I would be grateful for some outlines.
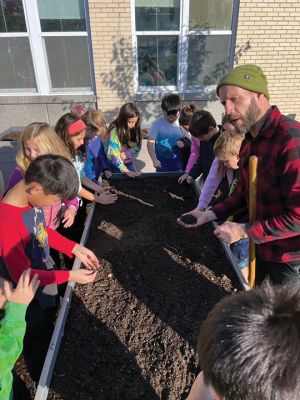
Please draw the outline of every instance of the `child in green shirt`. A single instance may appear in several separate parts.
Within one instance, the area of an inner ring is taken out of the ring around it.
[[[12,387],[12,370],[16,361],[22,352],[23,344],[23,340],[26,328],[25,316],[28,304],[32,301],[40,282],[36,273],[30,282],[30,277],[31,269],[27,269],[22,274],[15,289],[12,289],[8,281],[4,281],[2,290],[0,287],[0,308],[5,308],[5,315],[0,324],[0,400],[10,400],[13,398]]]

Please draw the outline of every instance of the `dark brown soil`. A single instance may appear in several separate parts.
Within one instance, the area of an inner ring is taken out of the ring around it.
[[[96,399],[110,400],[185,399],[199,368],[194,350],[199,329],[209,311],[219,299],[240,287],[220,244],[214,236],[210,226],[187,230],[176,224],[177,217],[195,207],[197,200],[190,186],[177,185],[177,178],[159,178],[155,177],[112,182],[119,195],[119,201],[111,206],[97,206],[87,246],[93,250],[101,260],[101,268],[96,282],[92,285],[76,286],[70,313],[56,366],[49,396],[51,400],[83,400]]]
[[[184,222],[186,224],[192,225],[197,223],[197,219],[192,215],[182,215],[180,218],[182,222]]]

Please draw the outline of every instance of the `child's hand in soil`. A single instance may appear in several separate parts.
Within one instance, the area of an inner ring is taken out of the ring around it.
[[[115,203],[116,202],[118,198],[117,194],[111,192],[110,189],[111,188],[105,188],[105,190],[100,193],[95,193],[95,201],[98,203],[106,205]]]
[[[104,172],[106,179],[110,179],[112,176],[112,172],[109,170],[105,170]]]
[[[183,174],[183,175],[179,177],[178,181],[179,183],[183,183],[186,180],[188,184],[189,184],[193,183],[194,179],[187,173]]]
[[[93,252],[85,247],[81,246],[80,244],[76,244],[72,250],[72,254],[76,257],[89,269],[94,270],[99,268],[100,266],[99,262],[97,258]]]
[[[33,278],[31,280],[31,269],[27,269],[22,273],[20,277],[17,285],[15,289],[12,289],[8,281],[4,281],[3,286],[3,293],[7,301],[12,302],[23,304],[29,304],[32,300],[39,286],[40,282],[38,279],[38,274],[34,274]]]
[[[69,273],[69,281],[72,281],[76,283],[84,284],[93,282],[95,280],[97,273],[97,271],[91,271],[84,269],[79,269],[77,270],[71,270]]]
[[[140,176],[141,174],[140,172],[125,170],[124,173],[129,177],[134,178]]]
[[[62,220],[63,226],[66,228],[71,227],[74,222],[74,221],[76,214],[76,210],[73,206],[69,206],[66,210],[64,214],[64,216]]]
[[[179,177],[178,182],[179,183],[183,183],[188,177],[189,176],[188,173],[185,173]]]
[[[202,211],[197,208],[195,208],[195,209],[191,211],[180,216],[177,220],[177,222],[181,225],[186,228],[195,228],[200,226],[215,219],[216,219],[216,215],[210,210],[204,211]],[[194,223],[191,221],[189,221],[189,218],[193,219]],[[187,221],[185,222],[186,217]]]
[[[160,161],[156,159],[157,160],[153,161],[153,164],[154,168],[160,168],[161,166],[161,162]]]
[[[101,186],[99,185],[96,191],[97,194],[101,194],[105,192],[107,192],[112,188],[109,186]]]

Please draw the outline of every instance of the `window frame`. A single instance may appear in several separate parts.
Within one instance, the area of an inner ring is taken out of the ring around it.
[[[11,89],[0,92],[0,96],[17,96],[21,95],[28,96],[36,96],[71,95],[90,95],[95,93],[95,84],[93,64],[91,39],[90,30],[87,0],[83,0],[86,23],[86,31],[52,32],[42,32],[39,15],[37,0],[22,0],[23,7],[27,32],[18,32],[0,33],[0,37],[28,37],[36,82],[36,90],[32,91],[26,90],[26,91]],[[91,81],[91,89],[87,88],[70,88],[52,89],[51,84],[50,72],[48,65],[46,48],[44,38],[46,37],[87,37],[89,60],[89,65]]]
[[[231,26],[231,30],[189,30],[189,22],[190,0],[180,0],[180,8],[179,31],[136,31],[135,16],[135,0],[131,0],[132,32],[133,59],[134,77],[134,94],[140,94],[167,93],[171,91],[179,93],[190,93],[205,94],[209,95],[215,92],[216,85],[193,87],[187,87],[187,60],[189,36],[205,36],[230,35],[231,37],[227,60],[228,69],[233,68],[234,58],[234,52],[236,41],[237,25],[239,6],[239,0],[233,0],[233,9]],[[137,47],[138,37],[143,36],[174,36],[178,36],[177,74],[177,86],[140,86],[138,80],[138,51]]]

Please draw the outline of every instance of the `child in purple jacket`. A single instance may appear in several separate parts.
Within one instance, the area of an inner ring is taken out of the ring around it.
[[[11,174],[5,189],[5,192],[15,186],[18,182],[22,180],[29,165],[35,158],[41,155],[50,154],[59,155],[71,160],[71,156],[63,143],[54,130],[46,123],[34,122],[26,127],[21,137],[19,150],[16,159],[17,165]],[[61,200],[49,206],[43,208],[46,224],[46,226],[56,230],[60,222],[62,206]],[[64,227],[68,228],[73,224],[79,204],[76,196],[72,200],[64,202],[66,208],[64,214],[62,221]]]

